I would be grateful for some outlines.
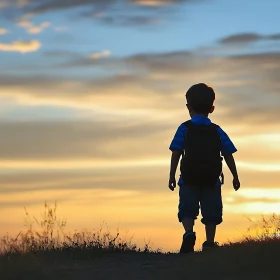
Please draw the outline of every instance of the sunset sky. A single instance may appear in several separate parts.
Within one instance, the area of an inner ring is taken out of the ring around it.
[[[178,189],[173,193],[168,190],[170,156],[169,145],[179,125],[189,118],[185,105],[185,92],[193,84],[203,82],[212,86],[216,92],[216,111],[209,117],[226,131],[239,151],[235,154],[242,188],[236,193],[232,187],[232,178],[225,165],[225,184],[223,188],[224,222],[218,229],[217,240],[222,241],[239,236],[248,226],[248,218],[258,218],[263,214],[280,213],[280,119],[280,2],[275,0],[258,1],[250,0],[9,0],[0,2],[0,231],[0,235],[7,233],[14,235],[24,228],[24,206],[35,216],[40,216],[45,201],[58,202],[58,215],[67,218],[69,230],[96,229],[104,221],[113,229],[119,228],[130,233],[140,245],[150,239],[155,246],[168,250],[178,250],[183,230],[177,219]],[[203,227],[198,219],[198,237],[200,244],[204,241]]]

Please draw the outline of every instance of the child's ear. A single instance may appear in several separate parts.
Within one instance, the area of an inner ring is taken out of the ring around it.
[[[215,109],[215,106],[212,106],[209,113],[213,113]]]

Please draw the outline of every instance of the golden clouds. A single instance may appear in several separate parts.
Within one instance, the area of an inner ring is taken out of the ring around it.
[[[234,136],[240,135],[249,127],[251,133],[258,134],[259,123],[266,125],[261,128],[264,133],[273,133],[278,125],[277,121],[279,113],[279,100],[277,93],[280,87],[278,74],[280,57],[278,53],[269,53],[218,58],[212,57],[202,58],[195,54],[184,52],[178,52],[159,54],[149,54],[137,55],[124,58],[107,57],[106,59],[99,59],[110,55],[109,51],[104,50],[85,57],[75,57],[71,54],[65,57],[70,59],[68,64],[54,65],[52,71],[58,75],[49,77],[48,73],[37,76],[37,68],[30,69],[31,76],[35,75],[36,79],[29,77],[13,76],[0,78],[0,97],[9,98],[23,105],[39,106],[43,105],[85,110],[90,116],[102,119],[124,119],[128,117],[140,120],[144,118],[155,119],[164,119],[165,124],[171,124],[178,125],[179,121],[187,117],[187,113],[184,103],[184,94],[188,87],[199,81],[203,81],[212,85],[217,93],[217,109],[211,118],[222,126],[227,125]],[[107,71],[106,76],[88,77],[87,67],[92,67],[96,70]],[[83,68],[85,72],[82,79],[71,74],[71,78],[66,78],[68,71],[72,72],[75,67]],[[273,70],[267,69],[266,64],[273,65]],[[59,77],[63,71],[64,77]]]
[[[109,57],[111,54],[112,53],[108,50],[104,50],[100,52],[97,52],[90,54],[90,58],[95,60],[98,59],[106,57]]]
[[[229,210],[233,213],[243,212],[241,213],[245,214],[254,214],[258,213],[267,214],[276,213],[280,213],[280,190],[276,188],[272,188],[268,186],[263,188],[245,188],[240,192],[236,192],[234,196],[231,196],[233,199],[227,206]],[[238,206],[238,211],[231,208],[237,204]]]
[[[0,35],[4,35],[8,33],[8,30],[4,28],[0,28]]]
[[[40,33],[46,28],[50,26],[50,23],[48,22],[44,22],[40,24],[37,26],[36,26],[32,23],[27,21],[23,21],[18,23],[19,26],[25,28],[29,34],[36,34]]]
[[[2,133],[0,136],[0,155],[3,161],[5,158],[8,162],[3,162],[2,166],[18,168],[21,166],[28,168],[37,167],[41,169],[45,168],[49,166],[53,169],[57,165],[58,168],[92,168],[100,166],[120,167],[125,166],[159,165],[163,164],[164,152],[169,144],[155,147],[148,144],[151,140],[158,141],[168,131],[169,125],[152,118],[148,121],[140,122],[134,119],[127,120],[127,117],[118,119],[113,120],[105,120],[101,118],[95,121],[76,121],[60,122],[56,121],[50,122],[43,121],[15,122],[0,123]],[[124,156],[126,149],[135,149],[134,153]],[[141,146],[136,149],[140,142]],[[142,136],[144,131],[145,137]]]
[[[43,30],[50,26],[50,23],[48,22],[44,22],[38,25],[36,25],[29,20],[33,17],[33,14],[31,13],[23,16],[18,22],[18,26],[24,28],[30,34],[37,34],[43,32]]]
[[[87,159],[83,160],[78,160],[75,158],[71,159],[65,160],[31,160],[8,160],[0,161],[0,168],[8,170],[67,170],[71,169],[75,170],[96,169],[94,170],[107,169],[126,168],[152,166],[167,166],[168,162],[167,158],[157,159],[149,158],[144,159],[126,160],[108,160],[104,159],[90,160]]]
[[[32,41],[16,41],[9,44],[1,43],[0,44],[0,51],[13,52],[18,52],[23,53],[34,52],[41,48],[41,44],[39,41],[35,40],[30,40]]]
[[[50,13],[58,11],[64,12],[68,10],[72,10],[82,19],[91,19],[102,23],[106,25],[130,27],[135,26],[144,26],[148,25],[152,26],[160,24],[167,21],[171,13],[177,14],[179,5],[188,5],[191,0],[135,0],[119,1],[121,13],[114,6],[115,1],[109,0],[75,0],[71,1],[33,0],[9,0],[9,8],[12,13],[17,16],[20,14],[31,13],[35,15],[39,15],[45,13]],[[23,25],[24,28],[28,28],[28,32],[38,33],[46,27],[43,23],[38,26],[32,26],[25,22]],[[161,10],[154,8],[159,7],[164,6]],[[6,3],[2,5],[5,7]],[[177,5],[176,9],[173,8]]]
[[[173,3],[174,3],[174,1],[168,0],[134,0],[133,3],[133,4],[137,5],[150,6],[154,6],[169,5]]]

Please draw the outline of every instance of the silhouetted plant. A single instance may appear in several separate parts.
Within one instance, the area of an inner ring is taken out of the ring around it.
[[[280,238],[280,216],[279,216],[275,214],[270,215],[272,216],[266,218],[266,217],[262,216],[262,220],[254,221],[250,219],[249,220],[251,223],[250,227],[247,229],[246,238],[249,239],[256,239],[260,241],[270,239],[275,239]]]
[[[52,206],[45,202],[44,209],[40,219],[31,216],[25,207],[25,231],[21,232],[14,239],[7,235],[0,239],[0,253],[4,254],[49,251],[60,251],[64,250],[69,251],[73,251],[112,252],[152,252],[159,253],[160,249],[153,251],[148,242],[144,247],[143,249],[142,249],[132,242],[132,238],[124,239],[120,238],[119,228],[114,236],[105,224],[101,225],[100,229],[92,232],[85,230],[83,232],[65,233],[66,219],[58,219],[57,214],[57,202]]]

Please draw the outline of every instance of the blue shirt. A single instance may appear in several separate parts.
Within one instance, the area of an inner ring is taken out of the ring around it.
[[[172,151],[176,150],[181,151],[184,149],[184,139],[187,131],[187,127],[183,124],[181,124],[178,128],[172,141],[169,148]],[[221,151],[222,155],[231,154],[235,153],[237,150],[232,142],[226,133],[219,127],[218,126],[217,130],[220,136],[222,146]],[[196,116],[191,119],[192,123],[198,124],[209,125],[211,124],[211,120],[209,118],[202,116]],[[183,179],[182,181],[181,175],[178,184],[180,186],[184,184]]]

